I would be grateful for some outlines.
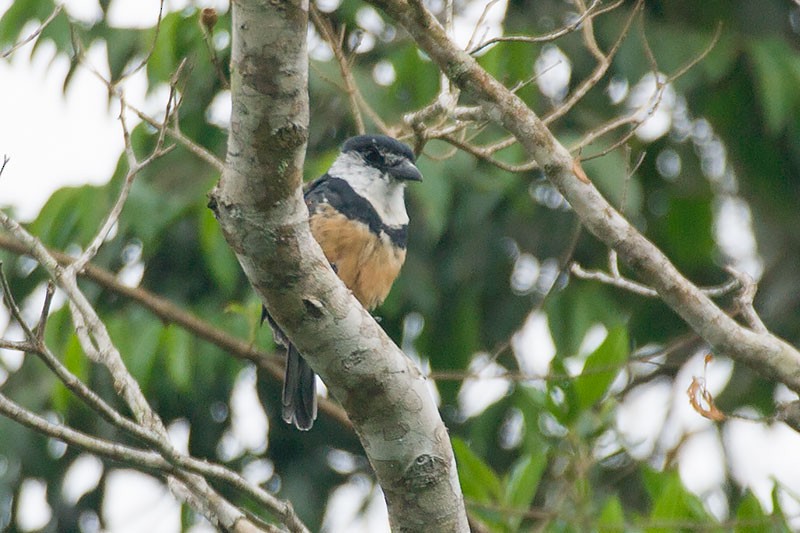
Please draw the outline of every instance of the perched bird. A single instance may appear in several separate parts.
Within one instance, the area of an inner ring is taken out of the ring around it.
[[[408,146],[390,137],[381,135],[362,135],[347,139],[329,171],[309,185],[305,193],[311,231],[334,270],[363,306],[370,311],[384,301],[405,260],[408,218],[404,198],[406,182],[422,180],[422,175],[416,166],[414,153]],[[314,373],[296,348],[269,316],[265,307],[261,318],[269,320],[277,342],[287,348],[287,360],[282,397],[282,418],[302,431],[310,429],[316,417],[317,405]]]

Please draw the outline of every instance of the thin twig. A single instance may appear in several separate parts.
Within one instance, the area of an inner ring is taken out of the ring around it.
[[[593,10],[601,3],[601,0],[594,0],[591,6],[586,10],[575,20],[559,29],[547,34],[540,36],[501,36],[490,39],[483,43],[471,49],[468,48],[468,53],[473,55],[493,44],[500,42],[516,42],[535,43],[550,42],[555,40],[576,30],[583,22],[588,17],[596,15]],[[610,8],[612,9],[622,4],[625,0],[620,0]]]
[[[3,262],[0,260],[0,288],[2,288],[3,295],[3,299],[13,318],[23,330],[23,332],[28,339],[33,338],[35,335],[22,316],[20,309],[10,289],[10,287],[3,268]]]
[[[538,163],[532,160],[528,162],[520,164],[511,164],[503,162],[493,157],[479,147],[466,143],[451,135],[444,135],[436,137],[447,142],[454,146],[483,160],[502,170],[513,173],[529,172],[539,168]]]
[[[736,298],[736,302],[738,309],[748,326],[754,331],[758,333],[765,333],[768,331],[763,322],[755,311],[753,304],[754,298],[757,291],[757,285],[753,278],[748,274],[742,271],[737,270],[731,266],[726,266],[725,270],[740,284],[741,290]]]
[[[4,59],[10,56],[20,48],[37,38],[46,27],[56,18],[63,8],[63,4],[58,4],[47,18],[28,36],[0,54],[0,59]]]
[[[609,261],[611,274],[598,270],[589,270],[585,269],[579,264],[575,262],[570,265],[570,272],[580,279],[592,280],[601,282],[607,284],[647,297],[658,297],[658,292],[647,286],[624,277],[620,275],[615,253],[613,251],[609,253]],[[744,286],[732,271],[731,274],[734,278],[724,283],[717,286],[699,288],[704,294],[710,297],[721,297],[740,287]]]
[[[473,47],[473,43],[475,42],[477,34],[484,21],[488,15],[488,13],[491,9],[499,0],[490,0],[485,6],[475,25],[475,26],[465,49],[469,50]],[[452,36],[452,33],[447,34]],[[472,51],[467,53],[473,53]]]
[[[343,50],[344,29],[337,38],[329,21],[323,17],[313,3],[310,6],[309,13],[314,26],[323,38],[329,45],[339,66],[340,71],[344,85],[344,89],[348,97],[349,102],[356,129],[359,134],[365,133],[366,129],[359,107],[359,103],[358,88],[353,76],[350,63]]]
[[[212,153],[202,146],[196,143],[187,137],[177,128],[173,125],[166,126],[166,133],[185,148],[220,172],[224,170],[225,166],[223,161],[218,158]],[[163,123],[148,115],[127,101],[125,106],[132,111],[142,120],[155,128],[161,128]]]
[[[250,342],[239,339],[201,319],[164,298],[158,296],[140,287],[130,287],[120,282],[114,274],[89,263],[79,274],[103,287],[135,302],[167,323],[173,323],[202,339],[220,348],[224,353],[253,363],[263,370],[275,380],[283,381],[284,367],[276,361],[276,355],[259,349]],[[347,428],[353,427],[347,416],[338,404],[327,398],[320,398],[320,410],[332,419]],[[0,248],[19,254],[29,253],[20,242],[5,234],[0,233]],[[52,256],[62,265],[69,265],[75,258],[59,252],[51,251]]]
[[[598,270],[585,270],[579,263],[572,263],[570,270],[571,273],[580,279],[593,280],[608,284],[642,296],[651,297],[658,297],[658,292],[651,288],[629,279],[614,276]]]
[[[160,32],[161,23],[163,19],[164,5],[164,0],[159,0],[159,11],[155,27],[154,35],[147,53],[138,64],[126,73],[121,74],[120,78],[114,83],[118,83],[121,81],[134,75],[147,65],[155,50]]]
[[[2,165],[0,167],[0,177],[2,177],[2,175],[6,167],[6,166],[10,160],[10,157],[4,153]]]
[[[604,156],[625,144],[635,133],[639,126],[647,120],[653,114],[660,103],[663,96],[664,90],[667,86],[682,76],[706,57],[716,45],[721,35],[722,25],[719,24],[712,39],[703,51],[697,56],[678,69],[672,74],[662,80],[657,71],[657,66],[651,67],[656,69],[655,77],[656,89],[650,100],[629,114],[611,121],[583,137],[577,144],[569,148],[571,152],[579,151],[599,137],[626,124],[632,124],[631,129],[623,136],[610,146],[595,154],[580,158],[583,162]],[[647,53],[649,61],[656,61],[651,51]],[[639,118],[643,110],[647,110],[643,117]],[[649,46],[645,44],[645,49],[649,51]]]
[[[44,337],[47,321],[49,316],[50,308],[55,291],[55,284],[49,280],[46,286],[45,298],[40,315],[39,321],[35,329],[35,341],[39,343],[44,343]]]
[[[643,0],[639,0],[631,11],[617,39],[607,54],[601,56],[597,65],[593,71],[569,96],[564,102],[555,109],[549,113],[542,119],[545,125],[548,125],[564,115],[571,109],[600,81],[607,71],[629,31],[633,21],[637,15],[642,9],[644,4]]]
[[[211,62],[214,67],[218,78],[223,89],[230,90],[230,81],[226,78],[213,41],[213,32],[218,16],[215,8],[202,8],[201,15],[201,25],[203,32],[204,40]]]
[[[126,118],[126,99],[122,89],[116,88],[116,95],[120,104],[119,120],[123,131],[124,147],[128,162],[128,171],[123,181],[123,185],[115,202],[95,236],[84,252],[68,268],[79,272],[95,256],[111,231],[118,221],[138,173],[156,159],[166,154],[174,148],[174,146],[163,147],[166,125],[170,119],[175,93],[175,83],[180,72],[186,61],[181,64],[173,77],[173,81],[170,85],[170,93],[167,101],[164,121],[160,126],[155,148],[149,156],[141,161],[138,160],[133,150]],[[109,89],[115,88],[109,82]]]

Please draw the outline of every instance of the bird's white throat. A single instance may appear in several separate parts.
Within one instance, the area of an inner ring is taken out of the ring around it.
[[[339,156],[328,171],[329,175],[343,179],[348,182],[355,192],[370,202],[380,217],[383,223],[392,227],[399,227],[407,224],[409,220],[405,205],[404,198],[405,183],[382,174],[380,170],[368,165],[357,155],[353,153],[344,153]]]

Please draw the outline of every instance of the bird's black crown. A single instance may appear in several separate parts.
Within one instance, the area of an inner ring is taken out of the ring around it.
[[[415,156],[411,148],[407,145],[391,137],[383,135],[362,135],[349,138],[342,147],[342,152],[346,152],[355,151],[361,153],[367,153],[372,149],[376,149],[383,153],[394,153],[405,157],[412,162],[415,162]]]

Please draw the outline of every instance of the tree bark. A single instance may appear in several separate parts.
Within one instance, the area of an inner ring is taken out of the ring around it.
[[[247,276],[276,322],[282,327],[348,413],[385,494],[393,531],[469,531],[449,437],[425,384],[425,378],[361,306],[333,272],[308,227],[308,213],[303,200],[301,182],[308,123],[307,66],[306,40],[308,4],[301,0],[261,2],[239,0],[233,3],[232,84],[233,105],[226,167],[211,200],[223,232]]]

